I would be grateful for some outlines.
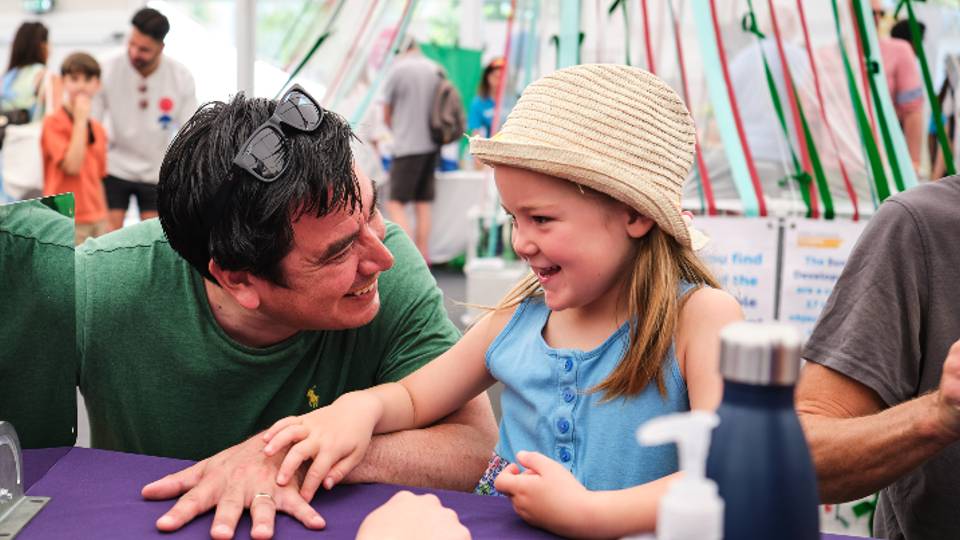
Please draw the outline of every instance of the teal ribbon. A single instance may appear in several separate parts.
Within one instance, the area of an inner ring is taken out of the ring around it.
[[[694,0],[694,13],[708,91],[723,145],[730,165],[732,178],[743,205],[745,216],[756,216],[760,214],[757,194],[753,186],[744,151],[745,141],[740,140],[728,95],[719,52],[717,48],[717,39],[712,22],[710,0]]]

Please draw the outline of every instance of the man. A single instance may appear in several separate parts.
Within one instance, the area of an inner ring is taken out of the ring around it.
[[[873,536],[894,540],[955,538],[960,528],[960,343],[960,291],[955,276],[960,263],[960,246],[955,237],[960,227],[960,177],[953,176],[936,183],[924,184],[887,200],[872,218],[849,259],[803,354],[807,361],[797,391],[797,407],[817,469],[822,502],[831,503],[853,500],[881,490]]]
[[[163,531],[174,530],[214,506],[218,507],[210,535],[230,539],[245,507],[251,508],[254,538],[270,538],[276,510],[289,513],[311,528],[323,527],[323,520],[298,496],[296,482],[281,488],[274,482],[282,456],[266,458],[260,436],[247,439],[280,418],[327,405],[342,393],[401,378],[440,354],[458,337],[442,306],[442,295],[411,243],[395,225],[385,223],[377,209],[373,184],[355,168],[349,144],[353,136],[344,119],[322,109],[297,87],[278,102],[239,97],[202,108],[180,131],[163,159],[158,194],[159,221],[151,220],[87,243],[78,251],[78,342],[81,366],[81,387],[88,408],[94,447],[195,459],[215,456],[143,488],[145,498],[160,499],[186,494],[156,525]],[[432,428],[376,438],[364,461],[346,480],[471,489],[483,472],[497,434],[488,400],[480,397]]]
[[[390,199],[386,205],[390,218],[412,237],[425,260],[429,261],[428,244],[431,225],[431,205],[435,195],[435,181],[434,172],[439,149],[430,134],[430,114],[441,72],[439,66],[423,56],[415,40],[408,38],[391,72],[384,89],[384,116],[386,125],[393,133],[393,159],[390,169]],[[415,229],[411,229],[407,219],[406,206],[413,202],[416,222]]]
[[[74,445],[76,440],[76,371],[74,303],[74,225],[72,219],[52,209],[61,205],[73,207],[73,195],[62,195],[0,206],[0,419],[12,423],[24,448],[37,448]]]
[[[112,230],[122,227],[131,196],[136,197],[141,219],[156,217],[156,188],[161,160],[175,132],[193,113],[197,107],[194,79],[186,67],[163,54],[164,40],[170,28],[167,18],[155,9],[143,8],[134,15],[125,55],[117,55],[103,62],[102,88],[94,101],[93,116],[107,126],[110,137],[107,172],[104,183],[109,209],[108,216]]]

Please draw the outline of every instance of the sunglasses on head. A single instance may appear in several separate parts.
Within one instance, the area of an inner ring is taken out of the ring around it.
[[[233,161],[234,164],[264,182],[272,182],[284,173],[288,164],[289,141],[282,128],[285,126],[304,133],[315,131],[321,124],[326,112],[300,85],[294,85],[281,97],[274,112],[269,119],[255,130],[241,146]]]
[[[300,85],[294,85],[281,96],[271,117],[257,128],[252,133],[241,145],[232,162],[233,166],[238,167],[262,182],[271,183],[278,179],[286,171],[289,161],[290,142],[284,127],[303,133],[313,132],[319,128],[327,112]],[[220,183],[212,201],[211,207],[204,217],[204,230],[207,239],[212,228],[219,220],[236,184],[234,177],[228,177]]]

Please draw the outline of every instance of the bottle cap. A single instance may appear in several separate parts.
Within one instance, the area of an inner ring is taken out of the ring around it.
[[[722,328],[720,335],[721,341],[720,370],[725,380],[733,382],[758,385],[781,386],[790,386],[795,384],[798,378],[801,365],[801,338],[797,329],[790,325],[779,323],[765,323],[737,322]]]

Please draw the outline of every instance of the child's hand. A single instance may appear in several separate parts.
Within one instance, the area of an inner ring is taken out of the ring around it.
[[[73,113],[75,118],[88,118],[90,113],[92,102],[90,96],[83,93],[78,93],[74,98],[72,106],[73,106]]]
[[[575,477],[560,464],[538,452],[517,452],[516,459],[526,470],[520,474],[517,464],[511,464],[500,473],[495,482],[495,489],[510,498],[516,512],[527,522],[563,536],[580,537],[589,537],[593,527],[588,517],[594,513],[588,509],[594,497]]]
[[[329,491],[360,463],[369,445],[377,419],[374,398],[359,392],[345,395],[332,404],[301,416],[289,417],[279,420],[263,434],[263,440],[268,443],[263,450],[267,455],[273,455],[292,444],[280,467],[276,481],[280,485],[286,485],[304,461],[313,460],[301,484],[300,494],[306,501],[310,501],[321,484]]]

